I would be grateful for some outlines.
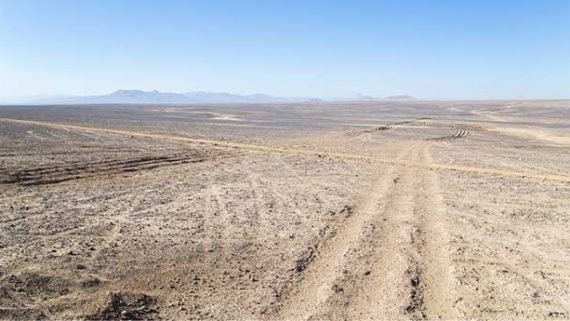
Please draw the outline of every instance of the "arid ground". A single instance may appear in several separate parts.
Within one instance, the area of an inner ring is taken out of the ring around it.
[[[570,319],[570,101],[508,101],[422,102],[405,102],[163,106],[157,105],[0,106],[0,320],[73,319],[102,320],[129,319],[200,320],[339,320]]]

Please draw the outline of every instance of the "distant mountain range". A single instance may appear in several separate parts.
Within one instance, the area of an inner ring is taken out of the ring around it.
[[[398,95],[394,96],[390,96],[383,99],[388,100],[398,100],[403,101],[416,100],[416,98],[412,96],[408,95]]]
[[[348,99],[340,99],[342,100],[363,101],[387,101],[385,100],[392,101],[407,101],[416,100],[416,98],[412,96],[408,95],[402,95],[390,96],[383,98],[376,97],[362,94],[359,93]]]
[[[100,104],[111,103],[144,104],[154,104],[158,103],[171,104],[217,103],[250,103],[296,101],[302,101],[304,98],[296,98],[276,97],[262,94],[244,95],[239,95],[222,92],[198,92],[176,93],[153,91],[129,90],[118,90],[110,94],[93,96],[70,97],[59,99],[60,103]]]
[[[384,99],[371,96],[360,94],[348,98],[328,99],[322,99],[307,97],[279,97],[262,94],[242,95],[232,94],[224,92],[206,92],[200,91],[196,92],[176,93],[153,91],[131,90],[118,90],[109,94],[90,96],[57,96],[35,97],[23,97],[12,99],[4,99],[1,103],[44,104],[155,104],[185,104],[208,103],[265,103],[288,102],[305,102],[334,101],[378,101]],[[407,95],[386,97],[389,100],[411,100],[415,98]]]

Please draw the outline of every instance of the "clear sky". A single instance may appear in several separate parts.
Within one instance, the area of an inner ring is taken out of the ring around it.
[[[553,98],[570,98],[570,0],[557,0],[353,1],[253,1],[225,0],[204,1],[48,0],[0,0],[0,96],[59,94],[81,95],[106,93],[119,89],[136,89],[180,92],[201,90],[240,93],[263,93],[288,96],[343,97],[361,93],[379,96],[407,94],[426,99]]]

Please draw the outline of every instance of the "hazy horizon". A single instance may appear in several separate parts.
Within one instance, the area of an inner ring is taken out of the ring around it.
[[[107,94],[120,89],[182,93],[190,91],[225,92],[241,95],[264,94],[280,97],[305,97],[331,99],[361,94],[379,97],[409,95],[426,100],[570,99],[570,4],[566,1],[535,2],[531,1],[473,2],[368,1],[334,4],[319,1],[308,3],[302,1],[261,3],[251,1],[206,3],[178,1],[157,4],[151,1],[31,1],[19,2],[0,0],[0,98],[5,99],[34,96],[86,96]]]

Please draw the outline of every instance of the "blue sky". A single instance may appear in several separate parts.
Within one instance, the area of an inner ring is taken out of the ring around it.
[[[342,97],[360,93],[381,96],[408,94],[424,99],[570,98],[570,0],[392,1],[176,1],[0,0],[0,97],[53,94],[99,94],[121,89],[136,89],[180,92],[201,90],[240,93],[263,93],[288,96]]]

